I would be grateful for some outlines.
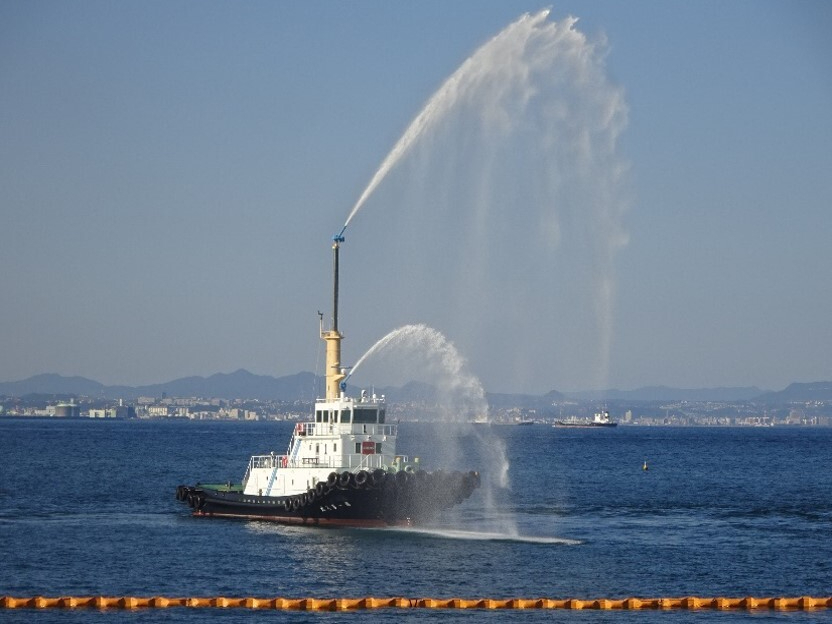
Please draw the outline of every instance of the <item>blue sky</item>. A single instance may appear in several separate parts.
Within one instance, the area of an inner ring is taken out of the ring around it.
[[[47,371],[133,385],[242,369],[277,376],[321,367],[316,311],[329,309],[330,241],[377,167],[427,100],[472,53],[522,14],[545,8],[528,2],[298,3],[248,2],[22,2],[0,1],[0,294],[0,380],[16,380]],[[465,203],[448,218],[445,238],[419,203],[433,201],[406,179],[417,170],[412,162],[383,182],[350,226],[343,252],[345,360],[353,361],[387,332],[406,323],[427,322],[453,341],[488,391],[541,391],[653,385],[785,387],[791,381],[832,380],[832,41],[832,10],[828,2],[566,2],[552,5],[549,22],[572,16],[591,42],[605,39],[604,74],[626,99],[627,123],[615,150],[628,169],[621,187],[627,208],[620,222],[628,241],[614,256],[612,330],[606,363],[598,360],[591,291],[579,277],[591,258],[565,243],[560,256],[504,245],[529,235],[528,211],[500,221],[501,235],[484,238],[488,298],[472,293],[465,306],[457,287],[472,270],[452,247],[466,234]],[[368,363],[358,384],[402,382]],[[438,188],[443,180],[427,175],[422,188]],[[563,299],[536,297],[540,293],[565,293]]]

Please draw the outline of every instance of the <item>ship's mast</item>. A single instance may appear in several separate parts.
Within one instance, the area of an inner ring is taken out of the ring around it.
[[[341,367],[341,341],[343,337],[338,330],[339,268],[339,254],[340,244],[345,240],[343,236],[346,225],[337,236],[333,237],[333,300],[332,329],[324,331],[322,321],[321,328],[321,337],[326,343],[326,401],[336,400],[341,394],[340,384],[344,380],[346,375]]]

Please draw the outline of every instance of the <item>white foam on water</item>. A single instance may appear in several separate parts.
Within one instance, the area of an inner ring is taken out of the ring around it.
[[[536,536],[494,532],[486,532],[439,528],[399,528],[384,529],[393,532],[399,532],[455,540],[478,541],[492,541],[536,544],[581,545],[583,541],[553,536]]]

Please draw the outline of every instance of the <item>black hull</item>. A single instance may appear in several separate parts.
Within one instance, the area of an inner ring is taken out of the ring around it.
[[[556,421],[555,426],[558,427],[583,428],[607,428],[616,427],[618,423],[573,423],[560,421]]]
[[[479,473],[451,473],[418,471],[414,473],[401,472],[394,474],[379,473],[359,476],[350,473],[332,474],[328,480],[301,495],[275,497],[246,495],[239,491],[226,491],[205,486],[178,486],[177,498],[188,503],[197,517],[239,518],[272,521],[285,524],[368,527],[413,525],[429,521],[442,511],[460,503],[469,497],[480,484]]]

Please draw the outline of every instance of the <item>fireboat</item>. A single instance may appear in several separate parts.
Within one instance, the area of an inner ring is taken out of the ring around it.
[[[252,455],[241,483],[178,485],[175,498],[188,504],[193,516],[205,518],[241,518],[299,525],[372,527],[417,525],[430,521],[443,511],[463,502],[481,485],[478,471],[466,472],[422,469],[418,458],[397,454],[396,445],[399,425],[386,422],[385,398],[362,390],[357,398],[346,396],[346,370],[341,363],[341,334],[338,327],[339,251],[344,239],[345,226],[333,239],[333,300],[331,326],[325,330],[323,314],[319,313],[320,335],[326,346],[325,397],[315,401],[313,420],[296,423],[285,454]]]

